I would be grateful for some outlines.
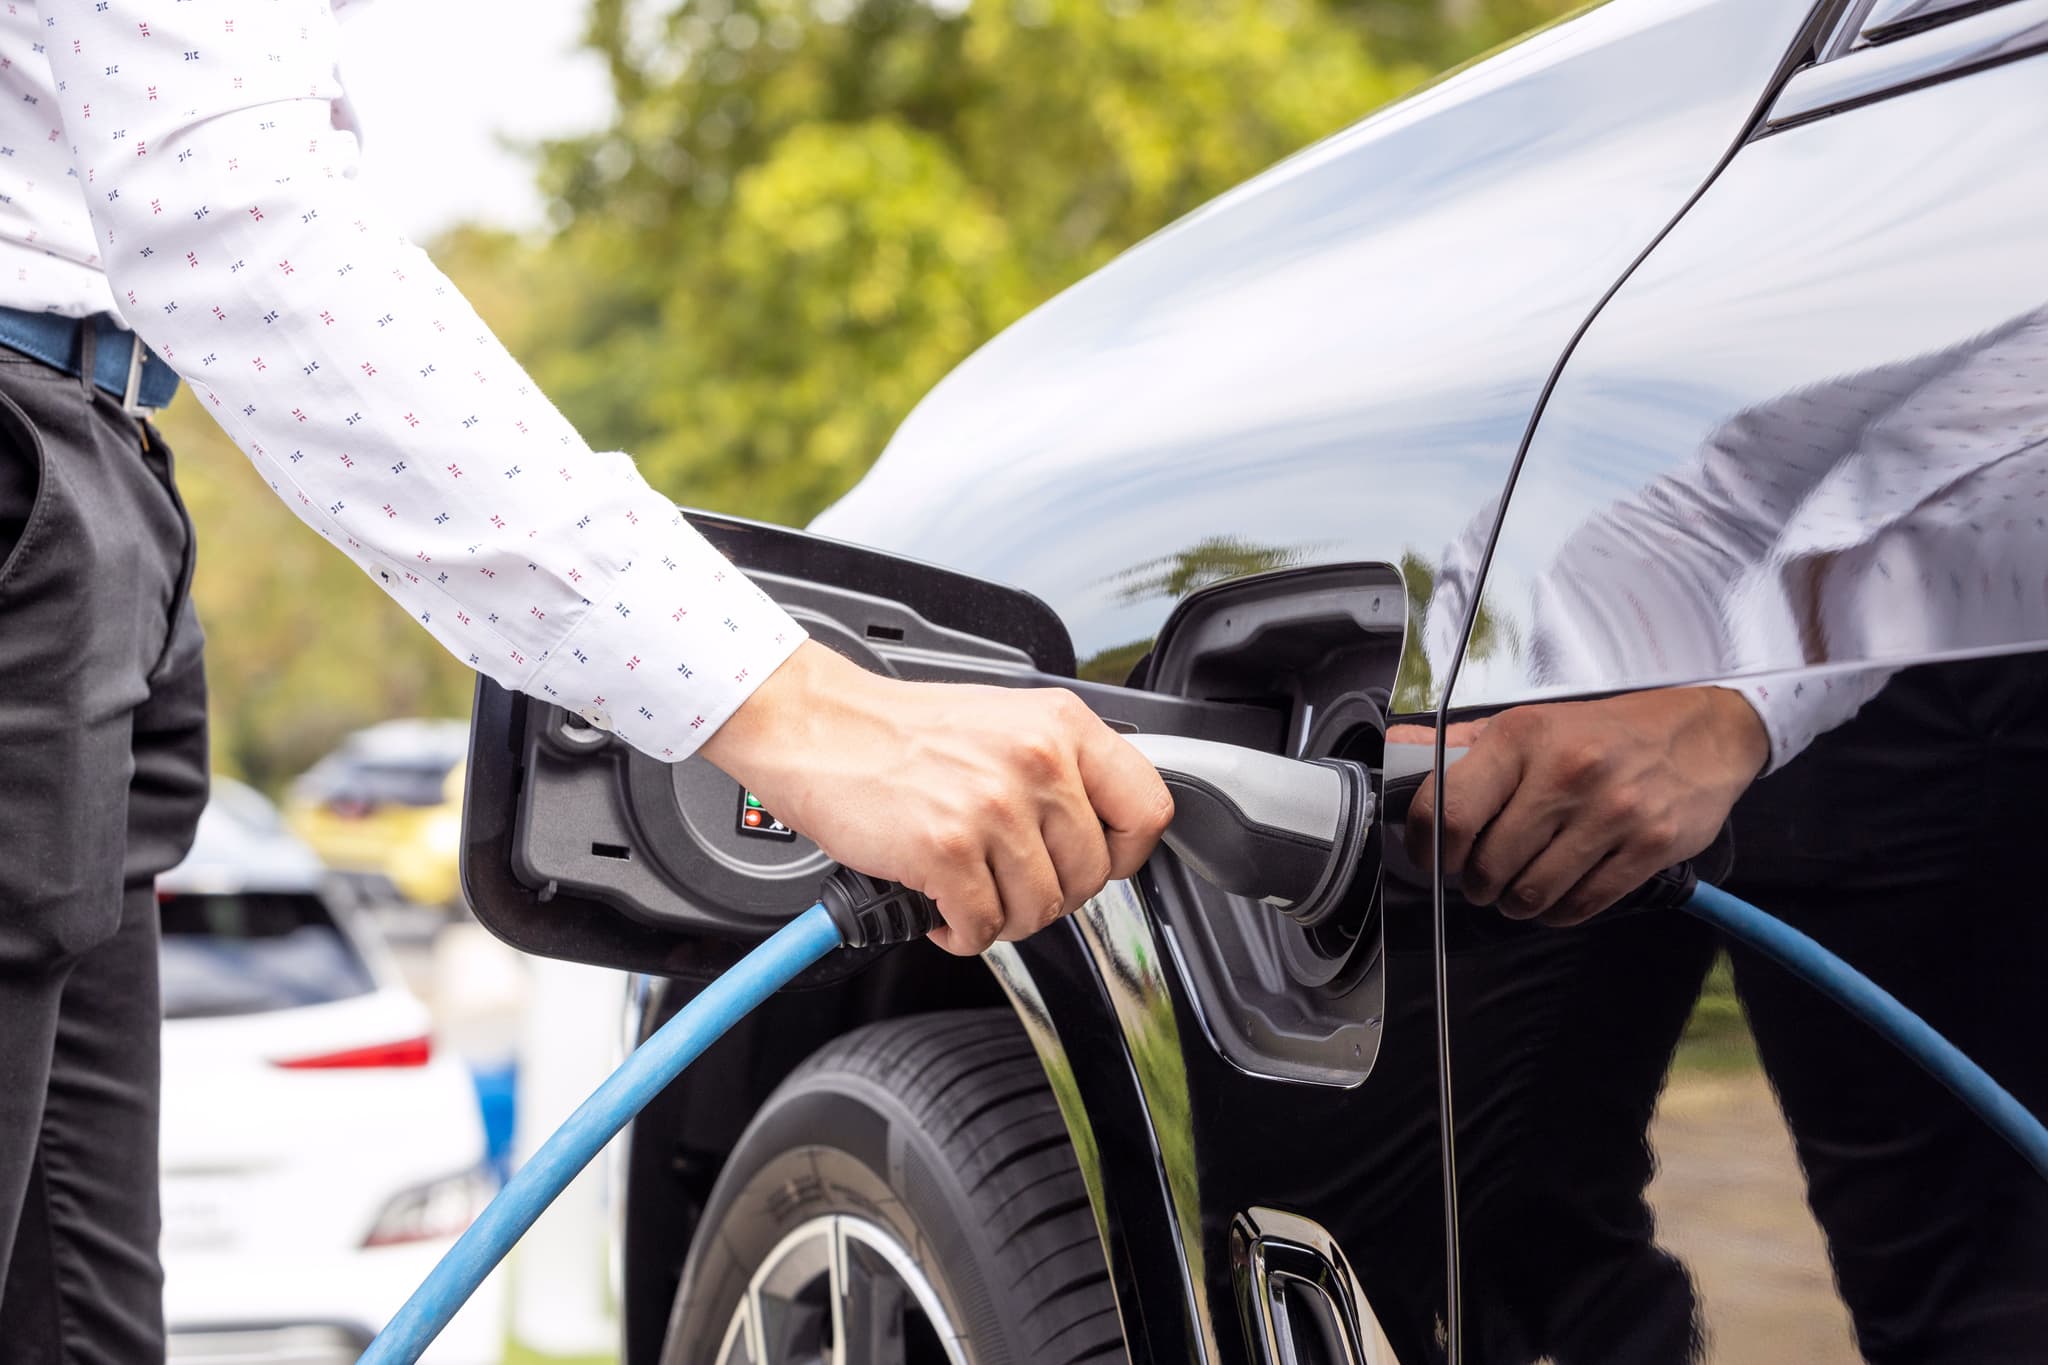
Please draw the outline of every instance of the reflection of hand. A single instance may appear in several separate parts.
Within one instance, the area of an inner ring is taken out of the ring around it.
[[[1492,717],[1482,717],[1477,719],[1454,721],[1446,732],[1446,749],[1468,748],[1487,729]],[[1390,725],[1385,732],[1385,740],[1390,743],[1428,744],[1434,742],[1435,730],[1432,726],[1410,723]]]
[[[874,876],[897,880],[934,898],[947,924],[931,935],[937,945],[960,954],[979,953],[995,940],[1024,938],[1094,896],[1110,878],[1131,876],[1142,864],[1172,816],[1172,799],[1150,763],[1068,691],[904,682],[870,673],[815,643],[805,643],[703,746],[704,757],[745,783],[784,821],[812,838],[834,859]]]
[[[1760,772],[1769,754],[1767,733],[1749,704],[1735,692],[1714,686],[1642,692],[1588,702],[1541,704],[1517,708],[1448,732],[1447,743],[1469,745],[1469,754],[1446,773],[1444,877],[1475,904],[1498,904],[1505,915],[1559,926],[1579,923],[1602,911],[1664,868],[1698,853],[1712,842],[1734,802]],[[1416,794],[1406,829],[1409,850],[1425,866],[1430,853],[1436,792],[1432,776]]]

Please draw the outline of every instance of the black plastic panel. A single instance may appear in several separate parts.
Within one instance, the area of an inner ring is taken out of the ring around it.
[[[720,934],[742,944],[757,941],[811,905],[831,862],[809,839],[764,840],[744,834],[736,819],[741,795],[737,782],[700,757],[669,765],[639,753],[559,707],[534,705],[521,752],[528,782],[520,798],[513,855],[521,883],[601,900],[654,929]],[[1040,676],[1020,651],[934,625],[908,608],[851,588],[808,582],[750,567],[751,578],[793,614],[814,639],[876,672],[892,676]]]
[[[475,705],[465,805],[463,883],[480,922],[523,951],[688,979],[708,979],[813,901],[830,862],[808,839],[762,840],[739,829],[739,784],[699,758],[672,765],[651,759],[567,712],[480,681]],[[813,638],[872,669],[905,678],[1072,688],[1119,729],[1158,730],[1277,749],[1285,715],[1278,710],[1205,704],[1072,680],[1072,653],[1057,619],[1034,597],[933,567],[780,528],[692,514],[691,519],[722,551],[803,623]],[[868,953],[835,953],[797,984],[821,984],[860,969]]]

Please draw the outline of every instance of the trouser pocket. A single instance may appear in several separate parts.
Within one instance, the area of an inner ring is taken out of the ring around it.
[[[28,419],[11,399],[0,393],[0,594],[4,592],[19,559],[26,554],[35,528],[44,478],[44,460],[41,442]]]
[[[0,583],[0,842],[0,971],[53,971],[110,936],[118,921],[138,713],[153,696],[154,675],[167,650],[188,541],[183,521],[142,455],[140,434],[132,423],[63,376],[28,366],[0,365],[0,461],[8,470],[14,520],[19,526]]]

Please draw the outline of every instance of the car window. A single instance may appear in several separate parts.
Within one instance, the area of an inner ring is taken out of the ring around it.
[[[160,899],[163,1010],[167,1019],[244,1015],[332,1002],[369,993],[377,986],[369,968],[317,895],[297,892],[248,892],[231,894],[172,894]]]
[[[1867,0],[1852,7],[1840,40],[1843,50],[1853,50],[1897,40],[2011,1],[2007,0]]]
[[[1848,10],[1817,62],[1790,74],[1780,89],[1759,132],[1763,136],[2008,63],[2048,49],[2048,0],[1876,0]],[[1884,146],[1878,155],[1893,169],[1908,165],[1901,146]]]

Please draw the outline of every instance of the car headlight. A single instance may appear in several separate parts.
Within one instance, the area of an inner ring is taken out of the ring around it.
[[[482,1210],[496,1191],[496,1183],[484,1169],[478,1168],[441,1178],[397,1193],[386,1203],[362,1244],[365,1248],[453,1238],[465,1230]]]

